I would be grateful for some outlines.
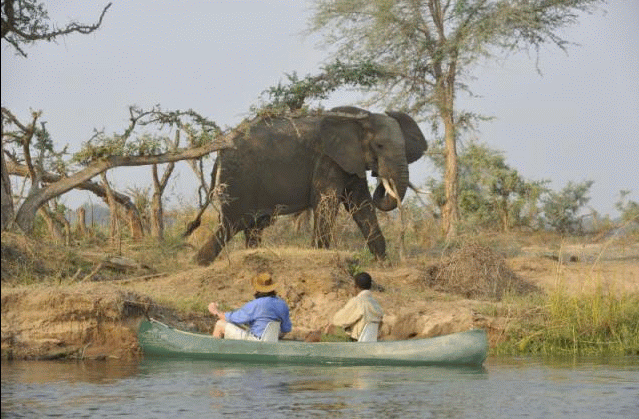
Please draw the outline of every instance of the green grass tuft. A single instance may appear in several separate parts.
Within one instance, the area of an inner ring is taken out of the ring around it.
[[[632,294],[622,294],[604,291],[601,287],[596,287],[594,291],[571,295],[560,287],[546,297],[544,304],[523,317],[518,316],[519,320],[511,325],[507,333],[506,341],[498,345],[495,354],[527,354],[593,356],[614,355],[639,355],[639,297]]]

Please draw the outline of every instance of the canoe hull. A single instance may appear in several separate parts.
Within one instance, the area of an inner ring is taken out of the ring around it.
[[[295,341],[263,342],[217,339],[205,334],[186,332],[173,328],[155,320],[141,322],[138,334],[139,343],[145,355],[152,356],[207,359],[225,361],[272,363],[371,365],[481,365],[487,356],[488,346],[486,332],[480,329],[432,338],[398,341],[362,342],[328,342],[310,343]]]

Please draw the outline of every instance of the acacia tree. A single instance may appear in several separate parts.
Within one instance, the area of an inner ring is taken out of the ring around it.
[[[97,30],[101,25],[104,17],[111,4],[110,2],[104,7],[96,23],[89,25],[71,21],[65,27],[60,28],[50,21],[47,11],[43,3],[37,0],[2,0],[0,7],[0,32],[2,41],[6,42],[15,50],[16,54],[27,57],[23,47],[38,41],[53,41],[60,37],[75,33],[88,34]],[[2,134],[2,162],[1,166],[2,214],[1,222],[2,232],[14,220],[14,209],[13,205],[10,180],[7,171],[4,154],[4,111],[3,109]]]
[[[431,120],[435,132],[443,127],[443,136],[445,163],[445,203],[442,216],[444,232],[448,238],[455,236],[459,216],[458,203],[459,189],[457,153],[457,142],[461,128],[470,127],[476,116],[471,113],[457,111],[455,101],[458,90],[467,90],[465,79],[478,61],[508,52],[532,49],[538,53],[542,44],[551,43],[564,50],[569,44],[561,32],[564,27],[576,22],[580,13],[591,13],[601,0],[324,0],[315,0],[313,15],[309,28],[311,32],[325,33],[325,43],[334,49],[334,55],[348,63],[361,62],[372,62],[387,75],[370,93],[370,103],[382,103]]]
[[[545,185],[550,181],[528,181],[506,163],[504,154],[481,143],[472,141],[462,149],[459,155],[459,172],[460,194],[459,200],[460,214],[465,220],[469,220],[471,224],[494,228],[499,227],[504,233],[514,226],[533,226],[538,212],[538,205],[542,195],[549,191]],[[427,184],[432,192],[431,196],[435,204],[442,210],[445,204],[445,186],[440,179],[429,178]],[[439,172],[445,171],[445,162],[441,153],[434,153],[429,156]]]
[[[192,111],[162,111],[158,106],[147,112],[134,108],[130,108],[131,122],[123,134],[109,138],[98,132],[71,161],[63,160],[66,150],[56,152],[44,124],[37,124],[42,112],[33,112],[31,123],[22,123],[7,109],[2,107],[1,191],[2,195],[2,232],[14,222],[26,233],[32,232],[36,212],[50,200],[74,188],[90,190],[113,203],[117,202],[124,205],[127,213],[132,214],[136,209],[129,198],[108,188],[106,184],[101,185],[89,180],[113,167],[123,166],[154,165],[182,160],[198,159],[214,150],[232,145],[232,135],[222,138],[219,128],[212,122]],[[83,24],[72,21],[62,28],[50,21],[47,10],[43,2],[36,0],[3,0],[0,6],[1,22],[1,39],[14,49],[17,55],[27,58],[24,47],[38,41],[52,41],[73,33],[88,34],[99,29],[111,4],[104,6],[97,22],[93,24]],[[136,127],[151,124],[174,125],[188,132],[190,138],[195,138],[188,149],[157,150],[151,147],[152,142],[130,139]],[[10,174],[21,176],[29,180],[30,190],[18,209],[14,208]],[[32,160],[32,153],[38,156]]]
[[[3,155],[3,160],[7,155],[9,160],[6,160],[6,172],[8,175],[15,176],[25,179],[30,179],[30,172],[26,164],[21,164],[9,147]],[[129,219],[131,225],[141,218],[136,206],[129,196],[111,189],[111,195],[115,202],[125,209],[125,212],[132,218],[136,220]],[[91,181],[85,181],[76,185],[75,189],[84,190],[90,192],[106,201],[108,200],[107,194],[107,190],[103,184]],[[40,172],[41,178],[41,182],[45,184],[50,184],[60,181],[65,175],[44,170]],[[8,201],[12,202],[10,196]]]
[[[68,162],[60,158],[53,159],[52,156],[62,156],[61,152],[53,152],[52,144],[45,130],[36,126],[35,121],[40,113],[34,113],[34,121],[30,124],[21,124],[6,108],[2,109],[2,133],[3,151],[14,163],[24,165],[29,176],[31,186],[28,194],[15,213],[15,223],[26,233],[32,233],[36,213],[46,202],[73,189],[88,186],[92,178],[113,168],[123,166],[139,166],[166,163],[199,158],[221,148],[232,147],[234,139],[244,127],[236,129],[222,135],[217,125],[191,110],[185,111],[164,111],[158,106],[148,112],[134,107],[130,107],[130,124],[121,135],[106,136],[103,132],[96,133]],[[155,145],[143,140],[144,136],[133,137],[136,127],[154,125],[160,128],[167,125],[190,127],[190,132],[197,131],[200,139],[199,147],[179,148],[159,152]],[[55,169],[56,177],[48,177],[49,169]],[[32,146],[36,151],[37,158],[32,158]],[[10,197],[10,183],[7,184]],[[33,144],[33,137],[38,140]],[[3,207],[3,219],[5,215]]]

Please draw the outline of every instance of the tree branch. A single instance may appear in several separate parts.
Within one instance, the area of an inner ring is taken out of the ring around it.
[[[57,29],[49,26],[47,13],[43,6],[38,4],[33,0],[29,2],[22,1],[18,1],[18,15],[16,17],[15,0],[4,0],[1,7],[2,15],[2,22],[1,37],[15,48],[20,55],[26,57],[27,55],[21,48],[20,44],[25,44],[40,40],[51,41],[58,37],[68,35],[75,32],[83,34],[90,34],[99,28],[108,9],[111,7],[112,3],[108,3],[102,11],[97,22],[91,25],[80,24],[76,22],[72,22],[62,29]],[[29,16],[25,18],[23,14]]]

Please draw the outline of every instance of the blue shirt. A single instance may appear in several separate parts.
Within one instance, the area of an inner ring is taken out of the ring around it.
[[[272,321],[279,321],[281,334],[291,332],[292,326],[289,315],[289,309],[286,303],[280,298],[270,296],[255,299],[249,302],[239,309],[234,311],[225,313],[226,320],[235,324],[247,324],[250,328],[251,333],[257,337],[261,336],[267,324]]]

